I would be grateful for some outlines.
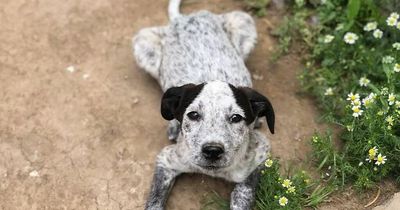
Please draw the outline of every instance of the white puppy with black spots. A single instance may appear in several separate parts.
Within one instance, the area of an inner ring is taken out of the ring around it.
[[[179,10],[180,0],[171,0],[169,6],[169,15],[172,22],[167,26],[142,29],[133,39],[134,54],[138,65],[155,78],[159,83],[164,93],[161,104],[161,114],[165,119],[170,121],[168,132],[169,139],[176,140],[176,144],[170,145],[164,148],[157,157],[155,173],[149,196],[145,208],[149,210],[163,209],[175,179],[181,173],[201,173],[220,178],[236,183],[234,190],[231,195],[230,209],[250,210],[254,202],[256,189],[263,164],[270,150],[270,144],[264,135],[254,129],[257,123],[257,119],[265,116],[270,130],[274,134],[274,123],[275,119],[273,107],[266,97],[251,89],[252,85],[251,76],[245,65],[244,61],[255,45],[257,34],[253,19],[248,14],[241,12],[235,12],[219,15],[213,14],[207,11],[202,11],[188,15],[180,15]]]

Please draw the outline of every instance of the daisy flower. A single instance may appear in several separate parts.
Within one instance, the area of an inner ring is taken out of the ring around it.
[[[388,26],[395,26],[397,24],[397,20],[393,18],[389,17],[386,21]]]
[[[318,142],[318,137],[317,136],[313,136],[312,139],[313,142],[316,143]]]
[[[360,86],[361,86],[364,87],[362,86],[366,87],[370,82],[370,80],[365,77],[361,77],[363,78],[360,78],[359,82]]]
[[[273,164],[273,160],[269,159],[268,158],[265,162],[265,166],[268,168],[272,166]]]
[[[364,110],[360,109],[360,107],[354,106],[352,109],[353,113],[352,116],[356,118],[357,118],[362,115],[363,111]]]
[[[350,132],[354,131],[354,129],[352,125],[348,125],[347,124],[346,129]]]
[[[388,95],[389,93],[389,89],[387,87],[383,87],[385,88],[382,88],[381,93],[383,95]]]
[[[385,118],[386,122],[388,122],[389,125],[393,126],[394,122],[394,120],[392,116],[388,116],[387,118],[386,116],[386,120]]]
[[[334,94],[333,92],[333,88],[327,88],[324,94],[326,96],[330,96]]]
[[[375,165],[376,163],[376,165],[380,165],[383,164],[381,165],[385,164],[385,163],[387,160],[386,156],[381,156],[383,155],[379,154],[376,159]]]
[[[398,63],[397,62],[394,66],[394,71],[396,72],[400,72],[400,64]]]
[[[361,105],[361,101],[358,99],[355,100],[350,103],[355,107],[360,107]]]
[[[392,93],[390,95],[389,93],[388,99],[389,105],[393,105],[394,104],[396,100],[396,96]]]
[[[366,162],[371,163],[375,158],[376,157],[368,156],[369,157],[365,159]]]
[[[373,100],[377,98],[377,95],[375,93],[371,93],[367,96]]]
[[[367,97],[362,100],[362,102],[365,107],[369,107],[374,101],[374,97],[370,95],[370,96]]]
[[[359,95],[360,94],[354,94],[351,92],[352,93],[348,94],[347,100],[350,101],[355,101],[355,100],[360,98]]]
[[[370,22],[365,25],[363,29],[365,30],[363,31],[372,31],[376,29],[377,27],[377,23],[375,20],[374,22]]]
[[[392,56],[386,56],[382,58],[382,62],[387,64],[392,63],[393,63],[394,59]]]
[[[370,158],[371,156],[373,160],[378,152],[378,150],[375,145],[373,148],[369,149],[368,154]]]
[[[394,43],[393,42],[392,47],[395,48],[393,49],[400,50],[400,43],[398,42]]]
[[[324,38],[324,43],[329,43],[333,41],[334,37],[335,36],[330,35],[326,35]]]
[[[391,13],[391,15],[387,18],[386,22],[388,26],[396,26],[397,24],[398,19],[399,17],[398,13]]]
[[[390,14],[389,18],[392,18],[397,20],[397,18],[398,20],[400,16],[399,15],[397,12],[394,12]]]
[[[282,186],[286,188],[287,188],[291,187],[292,183],[289,179],[285,179],[284,181],[283,179]]]
[[[285,196],[281,196],[283,197],[279,198],[279,205],[282,206],[286,206],[288,204],[288,200]]]
[[[292,186],[288,188],[288,192],[291,193],[295,193],[295,188],[296,187]]]
[[[358,39],[359,38],[357,34],[351,32],[347,32],[344,36],[344,41],[348,44],[355,44],[355,43]]]
[[[380,39],[382,38],[383,34],[383,33],[380,29],[376,29],[375,31],[374,29],[373,35],[375,38]]]
[[[396,108],[400,108],[400,101],[396,101],[395,104]]]

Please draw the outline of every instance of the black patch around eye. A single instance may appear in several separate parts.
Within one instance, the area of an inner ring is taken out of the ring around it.
[[[241,91],[237,89],[237,88],[230,84],[229,87],[230,85],[231,90],[232,90],[237,103],[243,110],[245,114],[244,119],[246,122],[246,124],[250,124],[255,120],[256,116],[255,116],[251,107],[251,105],[247,96]]]
[[[197,121],[200,120],[201,116],[198,112],[192,111],[193,112],[189,112],[187,115],[189,119],[193,121]]]
[[[254,90],[250,88],[246,87],[239,87],[237,88],[232,85],[229,85],[233,93],[237,103],[243,110],[245,113],[245,120],[247,124],[251,123],[258,117],[265,117],[269,128],[272,134],[274,134],[275,117],[275,113],[272,105],[270,101],[266,97]]]
[[[231,116],[230,119],[229,119],[231,123],[237,123],[242,121],[243,119],[243,117],[242,116],[238,114],[235,114]]]
[[[163,95],[161,103],[161,113],[164,119],[169,120],[176,119],[180,122],[182,122],[183,115],[186,109],[203,89],[204,84],[195,85],[193,84],[189,84],[182,86],[169,88]]]

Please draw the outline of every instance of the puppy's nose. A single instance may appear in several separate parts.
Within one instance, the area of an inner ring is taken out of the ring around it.
[[[215,161],[221,158],[223,153],[224,153],[224,148],[221,146],[223,145],[213,144],[205,144],[202,148],[202,154],[204,158],[208,160]]]

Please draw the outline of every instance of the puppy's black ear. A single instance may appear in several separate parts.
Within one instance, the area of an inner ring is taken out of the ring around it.
[[[236,99],[238,103],[244,110],[246,117],[248,121],[253,122],[256,117],[261,117],[265,116],[267,121],[268,126],[271,133],[274,134],[275,115],[274,110],[271,103],[267,98],[256,91],[250,88],[246,87],[241,87],[235,88],[234,86],[230,86],[233,91]]]
[[[244,90],[249,100],[253,111],[256,116],[261,117],[265,116],[269,129],[272,134],[274,134],[275,116],[274,110],[272,105],[268,99],[268,98],[262,95],[256,91],[249,88],[244,88]]]
[[[204,84],[197,85],[191,84],[187,84],[182,86],[169,88],[163,95],[161,102],[161,114],[163,118],[167,120],[171,120],[176,119],[181,122],[186,109],[192,102],[197,96],[203,88]]]
[[[179,105],[180,100],[183,94],[184,88],[182,87],[171,87],[173,88],[169,88],[163,95],[161,102],[161,114],[163,118],[167,120],[171,120],[174,119],[174,114]]]

